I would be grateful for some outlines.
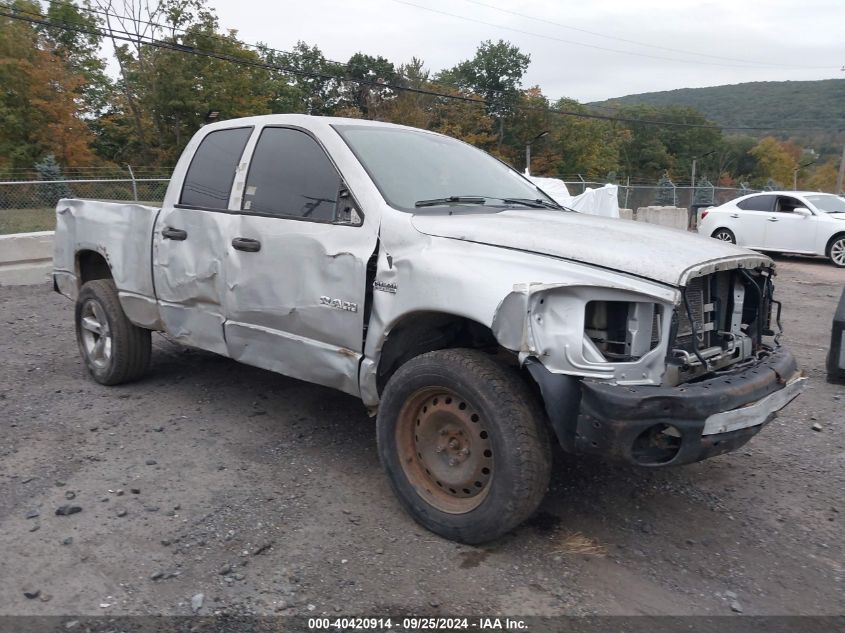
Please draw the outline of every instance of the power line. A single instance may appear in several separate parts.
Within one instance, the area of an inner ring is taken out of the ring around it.
[[[0,10],[0,15],[13,19],[30,23],[129,42],[177,52],[226,61],[240,65],[330,81],[349,82],[384,89],[388,89],[487,106],[497,105],[485,99],[463,95],[459,95],[365,79],[346,77],[313,71],[308,71],[202,49],[197,47],[160,40],[122,30],[110,29],[108,33],[98,29],[92,29],[63,21],[59,23],[26,11],[1,5],[1,9],[10,9],[14,12]],[[595,113],[575,112],[553,108],[519,105],[514,109],[612,122],[687,128],[710,129],[718,130],[723,129],[769,131],[773,130],[790,131],[828,131],[827,128],[781,128],[748,126],[738,127],[728,127],[710,124],[700,124],[603,115]]]
[[[507,9],[502,8],[476,0],[463,0],[470,3],[504,13],[578,32],[594,36],[659,50],[684,54],[738,62],[766,67],[784,67],[806,69],[829,69],[829,67],[819,67],[789,64],[774,64],[765,62],[728,57],[662,46],[602,33],[572,26]]]
[[[492,23],[477,19],[428,7],[403,0],[393,0],[393,2],[413,7],[418,9],[496,28],[531,36],[602,51],[674,62],[680,63],[726,67],[745,68],[754,69],[758,67],[745,64],[732,64],[694,60],[683,60],[671,57],[655,55],[633,51],[627,51],[565,39]],[[827,70],[831,67],[807,67]]]

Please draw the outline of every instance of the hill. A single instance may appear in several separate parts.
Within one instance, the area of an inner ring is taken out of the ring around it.
[[[782,136],[791,136],[831,141],[840,136],[845,127],[845,78],[813,81],[754,82],[701,88],[689,88],[631,95],[588,104],[592,106],[608,107],[641,104],[660,106],[671,105],[682,105],[696,108],[712,121],[727,128],[734,126],[766,127]],[[782,128],[823,128],[816,132],[787,131]]]

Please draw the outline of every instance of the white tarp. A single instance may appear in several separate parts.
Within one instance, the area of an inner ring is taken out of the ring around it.
[[[564,182],[560,179],[528,176],[528,178],[561,205],[582,213],[606,217],[620,218],[618,199],[618,186],[609,184],[599,188],[587,188],[583,193],[576,196],[571,196]]]

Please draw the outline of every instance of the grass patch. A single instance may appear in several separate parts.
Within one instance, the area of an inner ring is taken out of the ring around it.
[[[595,540],[585,536],[579,532],[570,532],[562,535],[558,542],[554,552],[561,555],[580,555],[604,557],[606,554],[606,549]]]
[[[0,209],[0,234],[22,233],[39,231],[54,230],[56,222],[54,208],[30,208],[26,209]]]

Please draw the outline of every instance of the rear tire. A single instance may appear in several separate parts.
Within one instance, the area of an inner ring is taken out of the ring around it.
[[[827,248],[827,255],[830,260],[836,267],[845,268],[845,234],[840,234],[833,237],[830,241]]]
[[[149,365],[151,353],[151,331],[136,326],[129,321],[122,309],[114,282],[108,278],[86,282],[81,288],[76,303],[75,318],[77,341],[82,358],[93,379],[104,385],[115,385],[135,380],[145,373]]]
[[[724,228],[720,228],[713,232],[711,237],[718,240],[731,243],[736,244],[736,238],[734,234],[731,230]]]
[[[379,454],[393,489],[402,504],[415,520],[428,529],[446,538],[470,544],[477,544],[496,539],[516,527],[536,510],[547,490],[551,472],[551,451],[543,415],[533,394],[515,369],[502,365],[483,352],[467,349],[431,351],[403,364],[388,382],[382,396],[377,425]]]

